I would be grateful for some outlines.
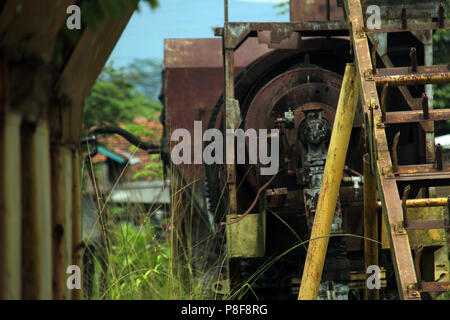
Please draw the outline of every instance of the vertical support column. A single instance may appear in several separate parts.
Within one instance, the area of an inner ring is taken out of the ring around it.
[[[343,172],[348,147],[358,100],[359,92],[359,88],[356,75],[356,68],[354,64],[347,64],[342,85],[335,118],[326,161],[322,183],[315,216],[311,234],[311,241],[309,245],[302,277],[298,300],[315,300],[317,297],[327,250],[328,244]]]
[[[67,276],[66,271],[67,267],[72,264],[72,230],[71,221],[72,199],[72,157],[71,150],[60,144],[54,143],[51,148],[52,178],[52,189],[51,193],[52,199],[52,223],[53,257],[53,299],[70,299],[71,295],[71,291],[67,288],[66,281]]]
[[[82,223],[81,190],[81,175],[80,171],[81,161],[80,153],[77,149],[72,152],[72,200],[71,214],[72,222],[72,264],[78,266],[82,272],[81,279],[83,279],[83,274],[82,255],[83,251],[82,234]],[[72,300],[82,300],[82,289],[72,289]],[[81,287],[83,282],[81,281]]]
[[[50,166],[49,129],[46,120],[42,120],[35,124],[27,123],[22,126],[21,148],[22,156],[23,216],[23,252],[22,287],[24,299],[52,299],[52,282],[51,207]]]
[[[368,154],[364,154],[364,166],[363,170],[364,176],[364,236],[365,270],[372,265],[379,266],[378,257],[378,244],[372,240],[378,241],[378,229],[377,206],[376,176],[371,171],[370,158]],[[379,300],[379,290],[375,289],[369,289],[366,285],[365,294],[365,300]]]
[[[227,134],[228,129],[234,131],[239,125],[241,116],[238,101],[235,100],[234,73],[234,47],[227,45],[230,37],[228,22],[228,0],[225,0],[225,20],[223,42],[224,68],[224,98],[225,114],[223,126]],[[235,159],[234,140],[234,136],[226,134],[225,152],[226,156],[226,173],[229,207],[228,214],[237,214],[236,184]]]
[[[22,247],[21,206],[21,196],[20,135],[21,116],[10,112],[0,113],[0,299],[15,299],[13,300],[21,299],[21,271],[22,267],[21,256]]]

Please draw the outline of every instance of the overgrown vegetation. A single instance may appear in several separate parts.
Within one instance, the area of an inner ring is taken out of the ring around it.
[[[86,276],[92,276],[94,286],[91,298],[96,299],[209,299],[214,297],[210,289],[210,279],[207,275],[208,270],[200,268],[193,261],[193,246],[184,247],[180,258],[177,238],[184,233],[177,229],[174,219],[180,213],[182,205],[187,205],[181,198],[184,186],[172,186],[173,190],[169,215],[157,220],[159,207],[147,207],[138,204],[126,203],[119,205],[107,202],[105,207],[110,217],[109,225],[111,246],[107,255],[107,274],[102,276],[100,255],[93,255],[96,267],[94,273]],[[153,135],[141,126],[133,124],[132,120],[139,116],[149,119],[156,119],[163,108],[157,100],[161,83],[161,64],[152,60],[136,60],[129,65],[121,68],[115,68],[113,64],[106,66],[94,86],[86,104],[85,113],[85,129],[100,123],[125,123],[127,129],[138,135]],[[435,33],[435,64],[449,63],[450,45],[450,33],[446,29]],[[96,10],[83,7],[94,14],[86,17],[86,23],[99,18],[93,15],[105,14],[103,11],[117,12],[127,1],[85,1],[86,5],[96,6]],[[239,298],[251,290],[251,286],[281,255],[266,263],[236,291],[225,298]],[[134,180],[150,175],[163,180],[162,163],[157,162],[159,155],[149,156],[150,163],[142,171],[134,175]],[[442,108],[450,106],[450,86],[435,86],[435,108]],[[450,133],[450,122],[436,124],[436,135]],[[282,10],[288,10],[287,1],[274,6]],[[219,260],[216,265],[209,265],[210,269],[221,268]],[[158,1],[148,1],[154,6]],[[130,152],[134,152],[136,148],[130,148]],[[307,242],[299,244],[291,250]]]

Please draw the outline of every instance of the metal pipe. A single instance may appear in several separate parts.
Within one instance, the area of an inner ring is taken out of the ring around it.
[[[373,80],[374,80],[377,86],[382,86],[387,83],[391,86],[410,86],[414,85],[435,84],[444,84],[450,82],[450,72],[445,71],[438,73],[418,73],[407,75],[388,75],[380,74],[373,76]]]
[[[318,203],[311,234],[311,238],[305,263],[298,299],[301,300],[316,300],[323,269],[331,229],[343,172],[357,104],[359,95],[359,89],[358,80],[356,76],[356,68],[354,64],[347,64],[342,85],[331,137]]]
[[[406,207],[408,208],[429,207],[434,207],[447,206],[448,200],[448,198],[444,197],[440,198],[436,198],[420,199],[412,199],[406,200]]]
[[[371,172],[370,159],[368,154],[364,154],[364,159],[364,214],[364,243],[365,265],[365,269],[372,265],[379,265],[378,258],[378,244],[373,241],[378,241],[377,197],[376,182],[376,176]],[[366,285],[365,294],[365,300],[379,300],[379,290],[375,289],[369,289]]]

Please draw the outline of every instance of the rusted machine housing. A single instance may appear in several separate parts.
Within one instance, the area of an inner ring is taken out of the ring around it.
[[[348,27],[340,1],[321,1],[291,0],[290,12],[292,27],[285,27],[277,23],[241,24],[241,28],[248,28],[250,36],[240,39],[233,38],[234,44],[226,43],[230,48],[238,47],[234,54],[234,97],[238,102],[243,118],[239,128],[258,128],[269,123],[285,111],[269,107],[272,97],[278,97],[284,104],[305,105],[297,110],[295,128],[299,126],[309,109],[314,110],[319,107],[331,126],[339,92],[339,83],[347,63],[352,61]],[[247,218],[238,223],[226,226],[227,266],[222,269],[221,280],[213,285],[217,294],[228,294],[233,287],[239,287],[271,257],[283,254],[283,258],[261,277],[255,287],[261,296],[273,298],[293,297],[298,289],[300,272],[297,268],[303,264],[306,247],[302,246],[284,255],[294,245],[299,243],[299,235],[308,235],[308,198],[304,195],[298,172],[292,171],[271,184]],[[164,79],[162,99],[165,107],[163,117],[168,154],[177,142],[170,142],[171,131],[183,127],[193,133],[193,121],[202,121],[203,130],[210,128],[223,129],[224,80],[224,50],[221,39],[166,39],[165,44]],[[224,166],[211,169],[203,165],[191,165],[172,166],[182,184],[187,186],[189,202],[203,222],[197,222],[198,228],[209,228],[207,220],[214,220],[218,229],[221,221],[230,221],[251,206],[259,188],[269,178],[260,178],[249,165],[235,165],[236,183],[239,187],[235,200],[235,211],[225,216],[231,199],[220,192],[228,183],[223,177]],[[360,105],[356,115],[346,163],[348,167],[339,194],[343,225],[341,233],[363,236],[362,191],[352,178],[363,170],[363,155],[366,151],[363,129],[364,121]],[[420,142],[428,140],[433,129],[427,122],[417,126],[402,124],[392,124],[387,138],[392,142],[396,132],[401,131],[401,139],[398,145],[399,164],[426,163],[432,161],[434,150],[422,148]],[[389,42],[389,61],[377,59],[378,64],[401,66],[410,65],[410,48],[415,46],[418,64],[430,64],[430,35],[405,32],[388,35],[381,47],[386,49]],[[349,236],[344,244],[349,263],[344,269],[350,270],[348,280],[351,289],[363,288],[365,276],[363,239]],[[429,246],[437,248],[446,243],[441,234],[421,233],[418,242],[426,238]],[[384,273],[385,298],[396,297],[396,289],[393,271],[389,277]],[[388,91],[386,98],[400,107],[397,111],[406,110],[404,97],[397,92]],[[295,22],[324,22],[316,29],[311,25],[307,32],[295,32]],[[380,255],[382,268],[393,270],[388,251]],[[424,91],[423,87],[410,87],[412,96],[417,97]],[[389,247],[384,229],[380,236],[384,249]],[[199,241],[211,233],[221,233],[212,227],[213,231],[198,234]],[[418,8],[419,17],[430,8]],[[216,36],[223,36],[224,28],[216,30]],[[287,135],[289,143],[299,138]],[[380,214],[378,226],[384,225]],[[316,85],[308,87],[310,79]],[[427,87],[427,93],[432,94],[431,88]],[[396,18],[392,12],[388,19]],[[302,89],[296,87],[301,81]]]

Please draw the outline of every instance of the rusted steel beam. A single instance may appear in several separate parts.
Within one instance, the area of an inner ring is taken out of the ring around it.
[[[378,241],[378,218],[376,180],[376,176],[371,172],[370,159],[366,153],[363,160],[364,164],[364,239],[365,270],[372,265],[379,265],[378,256],[378,244],[373,241]],[[370,289],[365,285],[365,300],[379,300],[379,290],[375,289]]]
[[[420,291],[423,292],[445,292],[450,291],[450,282],[426,282],[422,281],[420,284]]]
[[[427,121],[432,120],[430,121],[435,121],[450,120],[450,109],[434,109],[428,111],[428,116],[426,119],[422,110],[403,111],[387,112],[386,115],[386,119],[385,124],[403,123],[407,123]]]
[[[450,180],[450,171],[445,172],[436,170],[437,171],[431,172],[424,172],[406,173],[398,174],[398,172],[396,172],[396,176],[394,177],[389,177],[398,181],[408,182],[406,181],[414,181],[418,183],[421,182],[425,182],[427,181],[431,183],[436,180]]]
[[[337,199],[341,182],[348,147],[354,119],[358,102],[359,92],[357,85],[357,76],[355,64],[347,64],[345,71],[329,146],[319,197],[310,239],[313,240],[309,243],[298,299],[301,300],[315,300],[317,297],[327,250],[331,228],[336,208]]]
[[[234,50],[226,49],[224,53],[224,64],[225,68],[224,72],[225,76],[225,111],[224,124],[226,129],[231,129],[233,130],[238,128],[241,121],[240,111],[238,101],[234,99]],[[226,169],[226,179],[228,190],[229,214],[237,214],[237,199],[235,157],[235,151],[227,141],[233,137],[226,137],[226,154],[227,162]]]
[[[22,280],[23,299],[52,299],[52,255],[51,204],[51,193],[49,131],[46,120],[41,120],[37,125],[25,124],[22,128],[21,142],[22,186],[22,214],[23,246],[22,257],[23,261]]]
[[[406,224],[405,228],[409,230],[420,230],[439,229],[448,229],[448,221],[444,220],[408,220],[407,224]]]
[[[12,112],[4,113],[0,112],[0,221],[0,299],[5,300],[16,300],[22,298],[21,289],[21,273],[22,269],[21,260],[22,243],[21,194],[21,177],[20,164],[20,136],[21,116]]]
[[[257,36],[257,32],[267,31],[271,31],[271,41],[275,43],[279,43],[283,40],[288,38],[295,32],[299,33],[303,36],[348,36],[349,32],[347,23],[342,21],[331,21],[327,22],[229,22],[225,28],[215,28],[214,32],[216,36],[225,36],[225,48],[236,50],[249,36]]]
[[[418,164],[416,165],[400,165],[397,172],[400,175],[410,175],[414,174],[421,175],[426,175],[430,174],[441,173],[441,171],[435,168],[433,164]],[[443,165],[443,169],[442,171],[450,171],[450,164],[445,164]]]
[[[439,29],[450,29],[450,22],[445,22],[442,26],[442,27],[436,22],[431,22],[427,23],[420,23],[408,24],[406,28],[404,30],[401,26],[397,25],[383,25],[379,28],[369,29],[367,29],[366,33],[368,34],[387,33],[392,33],[410,31],[436,30]]]
[[[377,75],[366,75],[367,80],[373,80],[377,86],[383,86],[387,83],[391,86],[412,85],[435,84],[446,83],[450,83],[450,69],[449,65],[437,65],[433,66],[417,66],[417,72],[412,74],[411,67],[405,67],[385,68],[377,69]]]
[[[361,97],[366,115],[369,120],[366,126],[366,133],[369,143],[371,161],[376,162],[377,184],[383,208],[383,214],[388,227],[387,229],[391,246],[391,251],[398,287],[400,299],[420,299],[420,292],[408,290],[408,286],[417,282],[408,236],[405,230],[400,227],[403,223],[403,215],[396,181],[392,179],[386,179],[386,175],[382,175],[384,168],[392,168],[392,164],[384,128],[381,122],[381,110],[376,106],[380,105],[375,82],[366,77],[366,72],[372,70],[371,59],[367,36],[364,32],[364,22],[360,0],[345,0],[345,6],[346,12],[351,25],[351,34],[355,59],[358,69],[361,91]]]

